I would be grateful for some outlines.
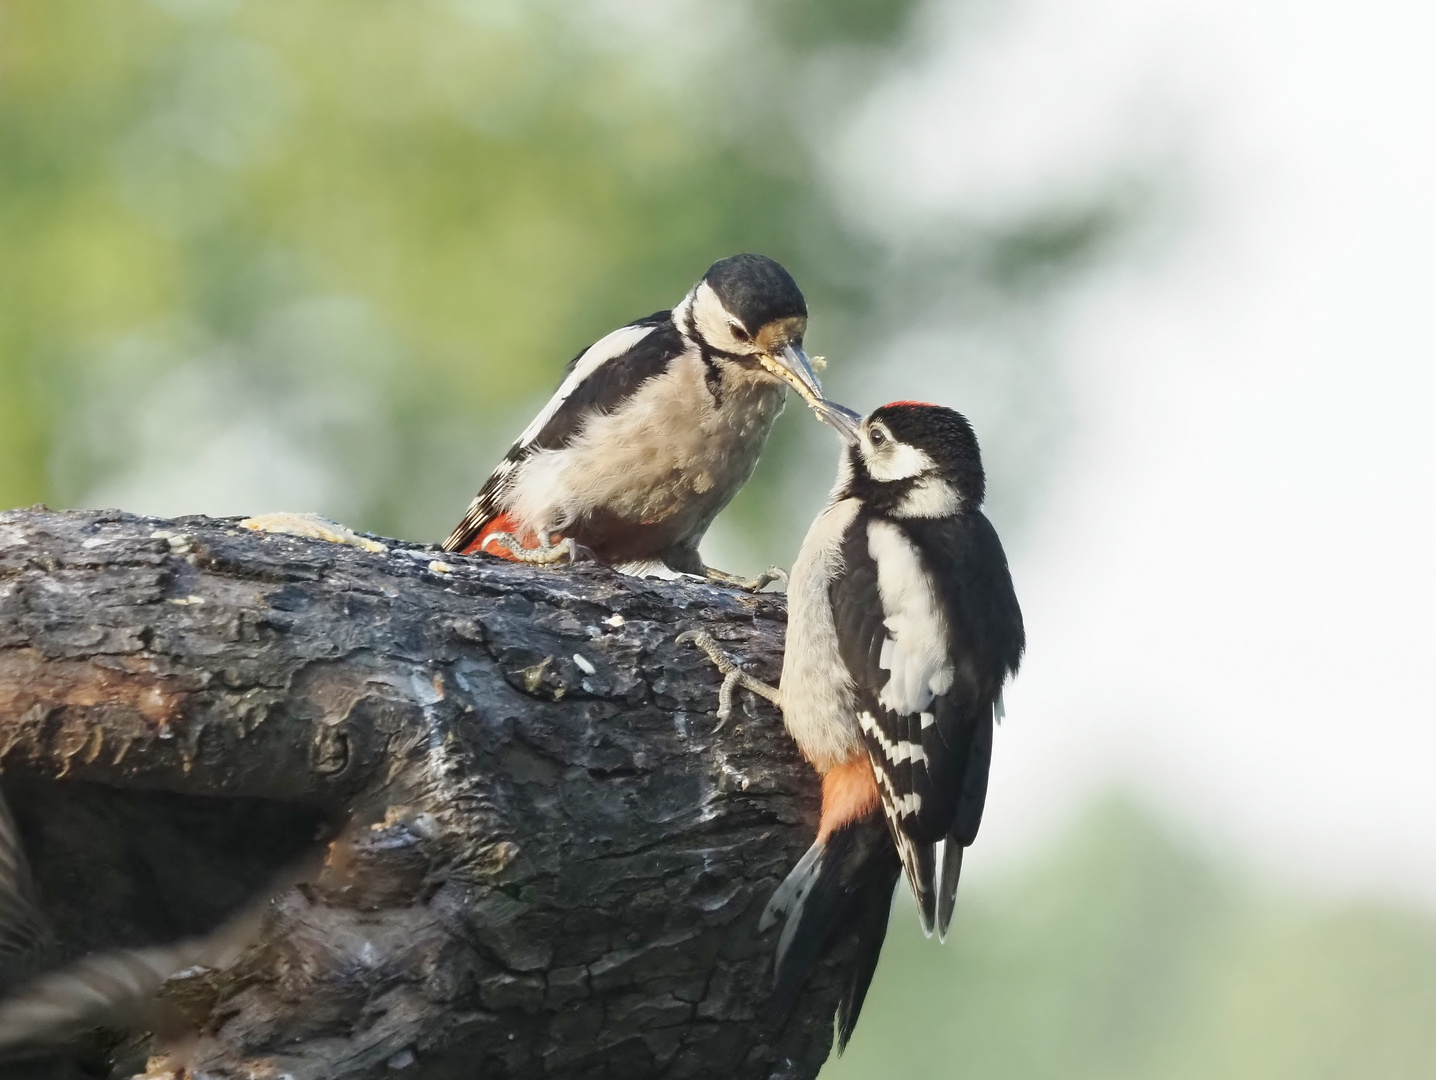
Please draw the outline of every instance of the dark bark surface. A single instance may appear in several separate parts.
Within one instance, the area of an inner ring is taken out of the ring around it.
[[[168,981],[162,995],[200,1037],[187,1043],[186,1061],[203,1076],[316,1078],[814,1077],[828,1052],[839,972],[823,966],[788,1017],[766,1009],[775,933],[757,933],[761,907],[813,836],[818,787],[769,706],[740,695],[739,713],[715,735],[717,674],[701,653],[674,640],[685,629],[706,628],[764,678],[777,679],[784,603],[700,584],[637,581],[594,566],[540,570],[388,541],[386,552],[244,530],[231,521],[34,510],[0,514],[0,754],[4,784],[55,940],[37,953],[48,967],[97,949],[146,947],[211,930],[255,898],[330,823],[357,813],[323,867],[266,903],[260,935],[224,968],[195,967]],[[41,964],[33,956],[7,968],[8,990]]]

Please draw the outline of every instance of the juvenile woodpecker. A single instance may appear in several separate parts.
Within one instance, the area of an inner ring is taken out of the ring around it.
[[[836,486],[802,545],[788,588],[789,620],[780,687],[776,691],[746,676],[705,637],[699,642],[725,671],[724,712],[738,683],[779,703],[787,729],[822,779],[822,807],[817,839],[775,893],[761,920],[764,928],[784,917],[775,966],[775,997],[783,1004],[793,997],[823,952],[854,935],[859,945],[837,1014],[840,1049],[851,1035],[882,947],[895,883],[904,872],[918,901],[923,930],[945,936],[952,914],[964,850],[976,837],[985,801],[994,721],[1001,717],[1003,683],[1017,671],[1025,643],[1023,622],[1000,539],[981,509],[985,484],[978,444],[967,419],[950,409],[923,403],[896,401],[863,418],[829,403],[820,412],[845,438]]]
[[[603,562],[637,571],[680,572],[733,581],[704,567],[697,546],[712,521],[750,477],[790,386],[816,408],[822,391],[802,346],[808,309],[798,285],[783,267],[765,255],[741,254],[715,262],[675,308],[658,312],[614,331],[575,357],[551,400],[506,453],[444,545],[445,550],[488,553],[525,562],[548,563],[572,557],[580,546]]]

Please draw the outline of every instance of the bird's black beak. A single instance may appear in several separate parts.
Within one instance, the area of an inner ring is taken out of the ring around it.
[[[862,419],[861,415],[841,405],[826,399],[821,399],[812,405],[815,412],[820,419],[834,428],[846,444],[855,444],[858,440],[858,432]]]
[[[790,386],[815,410],[822,399],[822,388],[809,359],[801,348],[792,344],[786,344],[779,350],[759,353],[759,359],[766,370]]]

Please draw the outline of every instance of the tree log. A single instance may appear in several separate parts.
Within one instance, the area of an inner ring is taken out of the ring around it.
[[[718,675],[700,651],[674,643],[682,630],[706,628],[763,679],[777,679],[785,602],[694,583],[635,580],[592,565],[543,570],[384,539],[384,551],[244,530],[233,521],[36,509],[0,514],[0,759],[4,786],[52,933],[46,968],[104,949],[141,949],[210,932],[260,897],[263,927],[231,963],[193,966],[166,981],[159,997],[185,1018],[188,1075],[234,1078],[811,1078],[827,1056],[844,955],[821,966],[793,1010],[779,1017],[766,1007],[776,933],[756,930],[762,906],[814,835],[819,787],[767,703],[746,700],[722,731],[714,733]],[[64,1076],[132,1075],[163,1048],[106,1034],[68,1046]],[[266,885],[337,819],[352,823],[306,880],[266,893]],[[7,993],[37,971],[22,961],[4,969]],[[175,1057],[151,1061],[151,1076],[181,1076]]]

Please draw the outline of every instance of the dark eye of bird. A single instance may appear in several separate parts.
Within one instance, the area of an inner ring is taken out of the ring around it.
[[[742,327],[736,324],[730,324],[732,333],[736,339],[742,342],[747,342],[751,340],[751,335]]]
[[[870,441],[874,447],[881,447],[886,441],[886,437],[881,429],[873,428],[870,433]]]

